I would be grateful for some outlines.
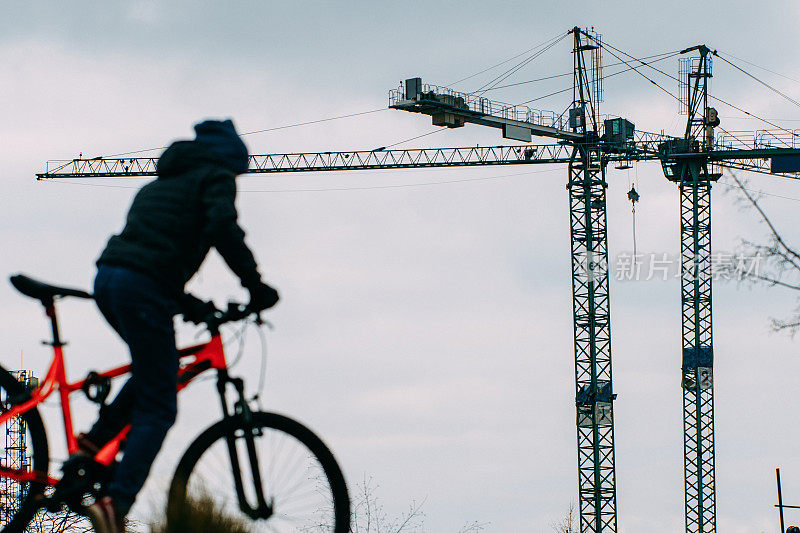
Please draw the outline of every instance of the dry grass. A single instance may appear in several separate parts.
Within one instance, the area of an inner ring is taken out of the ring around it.
[[[172,505],[167,509],[164,517],[151,528],[151,533],[251,533],[251,529],[245,520],[226,515],[214,499],[205,493],[195,498],[191,498],[178,504]]]

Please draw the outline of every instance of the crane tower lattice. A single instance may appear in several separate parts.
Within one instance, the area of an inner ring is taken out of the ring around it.
[[[31,468],[31,460],[27,440],[27,427],[25,421],[20,416],[9,419],[5,433],[5,444],[2,454],[3,467],[27,471]],[[0,480],[0,525],[6,525],[16,513],[26,495],[25,489],[27,485],[3,476]],[[30,386],[35,383],[36,379],[31,371],[27,370],[12,371],[12,375],[25,386]],[[5,411],[8,407],[8,398],[0,398],[0,403]]]

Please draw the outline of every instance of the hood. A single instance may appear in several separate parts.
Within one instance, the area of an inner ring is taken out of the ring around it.
[[[236,175],[240,170],[233,168],[231,162],[227,161],[225,157],[211,151],[196,141],[177,141],[170,145],[162,154],[157,163],[156,170],[159,178],[169,178],[180,175],[188,171],[201,167],[210,165],[224,168]]]
[[[206,120],[194,126],[196,136],[195,141],[203,146],[208,150],[215,153],[224,159],[229,168],[238,174],[247,170],[249,164],[248,149],[236,131],[233,121],[228,119],[225,120]]]

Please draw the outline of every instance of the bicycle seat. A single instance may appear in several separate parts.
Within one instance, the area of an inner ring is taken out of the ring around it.
[[[82,290],[55,286],[38,281],[22,274],[17,274],[10,277],[11,284],[20,292],[25,295],[39,300],[45,305],[52,302],[55,298],[67,296],[89,299],[94,298],[91,294]]]

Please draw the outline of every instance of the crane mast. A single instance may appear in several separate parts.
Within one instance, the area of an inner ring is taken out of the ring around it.
[[[679,186],[681,269],[682,348],[681,382],[683,403],[685,526],[687,533],[716,533],[716,505],[715,472],[712,313],[711,232],[711,187],[722,175],[711,170],[708,158],[702,154],[713,148],[713,128],[720,124],[715,111],[708,107],[708,84],[712,75],[710,51],[705,45],[684,49],[682,53],[699,52],[699,57],[681,61],[681,73],[686,77],[685,111],[688,116],[684,139],[665,143],[662,150],[666,153],[680,143],[680,151],[697,153],[674,161],[666,156],[663,167],[668,178]]]
[[[581,531],[617,531],[613,401],[611,344],[606,203],[606,168],[608,161],[602,152],[597,121],[599,76],[590,78],[585,55],[599,55],[599,46],[577,27],[572,30],[574,39],[573,53],[574,67],[573,101],[570,111],[570,126],[582,135],[582,142],[574,144],[568,170],[568,185],[570,216],[575,372],[575,387],[580,525]],[[595,65],[599,59],[590,59]]]
[[[598,34],[575,27],[567,33],[573,36],[573,100],[566,115],[493,101],[475,94],[422,83],[421,78],[411,78],[389,93],[390,108],[431,116],[434,125],[456,129],[470,123],[501,129],[503,137],[529,144],[533,136],[553,138],[556,143],[485,147],[441,148],[251,155],[248,174],[415,168],[549,164],[567,164],[570,223],[579,504],[581,532],[614,532],[617,528],[617,514],[614,436],[614,393],[612,379],[606,202],[606,170],[609,162],[660,161],[665,177],[678,185],[680,213],[682,342],[681,384],[683,397],[685,515],[686,533],[711,533],[716,531],[716,508],[714,443],[713,352],[711,314],[711,186],[719,179],[723,167],[800,178],[800,147],[793,132],[758,131],[751,135],[729,135],[716,139],[717,111],[708,106],[712,51],[703,44],[682,50],[682,54],[699,53],[680,61],[682,111],[688,116],[683,138],[637,131],[632,123],[620,117],[600,121],[599,104],[602,100],[601,41]],[[48,161],[46,171],[38,174],[36,179],[155,176],[157,158],[97,158]]]

